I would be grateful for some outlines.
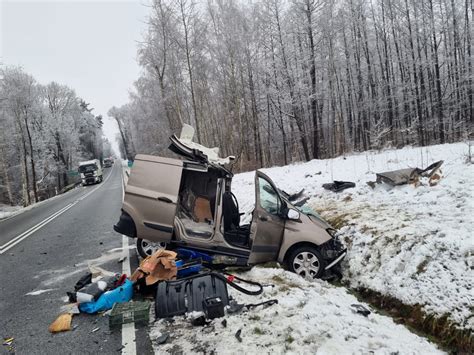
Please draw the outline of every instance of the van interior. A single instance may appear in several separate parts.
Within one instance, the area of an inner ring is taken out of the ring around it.
[[[211,168],[206,172],[187,170],[183,170],[179,194],[178,206],[176,215],[188,236],[197,238],[210,239],[213,235],[216,224],[215,221],[217,205],[220,200],[217,196],[218,181],[222,176],[222,172],[216,169]],[[225,240],[230,244],[238,247],[250,249],[250,224],[246,225],[240,226],[240,218],[243,213],[239,212],[237,200],[226,183],[225,191],[222,196],[223,222],[221,226]]]

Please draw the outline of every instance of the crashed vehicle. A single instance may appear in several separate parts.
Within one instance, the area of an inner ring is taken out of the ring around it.
[[[114,228],[118,233],[137,239],[137,248],[142,257],[153,254],[157,247],[190,249],[213,256],[213,264],[241,266],[276,261],[287,266],[292,271],[308,279],[329,278],[340,275],[340,263],[347,253],[336,237],[336,231],[326,222],[313,212],[295,206],[290,202],[289,195],[278,189],[269,177],[260,171],[255,174],[255,202],[251,223],[242,225],[238,202],[231,190],[232,174],[225,166],[231,164],[235,157],[219,158],[217,148],[206,148],[192,141],[194,131],[192,127],[185,125],[179,138],[174,134],[171,138],[170,150],[185,158],[181,160],[149,155],[136,155],[126,189],[120,218]]]

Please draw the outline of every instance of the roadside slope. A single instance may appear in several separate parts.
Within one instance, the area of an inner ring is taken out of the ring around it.
[[[467,145],[462,143],[416,148],[407,148],[376,153],[371,152],[325,160],[315,160],[305,163],[262,170],[273,179],[278,186],[290,193],[296,192],[303,188],[311,198],[308,204],[341,229],[342,237],[349,250],[344,266],[344,280],[354,288],[365,287],[393,297],[407,304],[420,304],[426,312],[440,317],[447,316],[461,328],[473,329],[474,319],[470,307],[473,303],[472,290],[473,286],[472,271],[474,246],[472,236],[473,222],[474,165],[466,163]],[[375,173],[409,167],[424,167],[438,160],[445,160],[443,167],[444,178],[435,187],[405,185],[392,188],[381,184],[372,189],[365,182],[375,180]],[[237,174],[232,185],[242,210],[251,211],[254,202],[253,181],[254,172]],[[357,186],[337,194],[323,189],[321,185],[334,180],[346,180],[355,182]]]

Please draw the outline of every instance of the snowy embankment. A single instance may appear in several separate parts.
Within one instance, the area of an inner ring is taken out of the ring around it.
[[[261,306],[248,311],[215,319],[206,327],[192,326],[190,320],[183,316],[173,318],[172,322],[165,319],[158,320],[153,327],[150,335],[155,347],[156,353],[183,353],[250,354],[342,354],[366,354],[370,353],[387,354],[400,353],[404,354],[441,353],[432,343],[412,333],[403,326],[394,323],[391,318],[374,313],[366,317],[353,311],[351,305],[359,303],[356,298],[342,288],[333,286],[324,281],[309,282],[298,276],[282,269],[254,267],[253,269],[240,275],[244,278],[259,281],[264,284],[274,284],[263,288],[264,292],[259,296],[248,296],[229,288],[230,295],[239,303],[253,304],[272,299],[278,299],[278,304],[265,308]],[[155,341],[167,333],[170,339],[163,345],[157,345]],[[236,335],[240,331],[240,342]]]
[[[462,328],[474,328],[474,319],[472,315],[473,294],[474,228],[474,165],[465,163],[468,147],[464,142],[419,148],[406,148],[399,150],[389,150],[378,153],[371,152],[325,160],[317,160],[288,166],[263,169],[281,189],[293,194],[303,188],[311,198],[308,203],[330,221],[338,221],[341,225],[341,237],[349,249],[344,265],[344,280],[354,288],[363,287],[394,297],[406,304],[423,306],[424,311],[437,316],[446,315]],[[375,173],[410,167],[425,167],[438,160],[444,160],[442,171],[444,176],[437,186],[420,186],[406,185],[394,187],[378,183],[373,190],[366,182],[375,180]],[[254,202],[254,172],[235,175],[232,188],[239,201],[241,210],[248,212],[252,210]],[[336,193],[324,190],[320,185],[335,180],[355,181],[357,187]]]
[[[12,206],[1,204],[0,205],[0,220],[7,218],[13,215],[14,214],[19,212],[22,208],[21,206]]]

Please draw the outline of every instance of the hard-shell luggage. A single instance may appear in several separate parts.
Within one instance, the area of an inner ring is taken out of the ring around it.
[[[155,303],[155,313],[157,318],[166,318],[185,314],[186,312],[199,311],[205,311],[205,301],[214,298],[219,298],[223,306],[229,305],[229,299],[225,277],[211,273],[207,273],[189,277],[174,281],[163,281],[158,284]]]

